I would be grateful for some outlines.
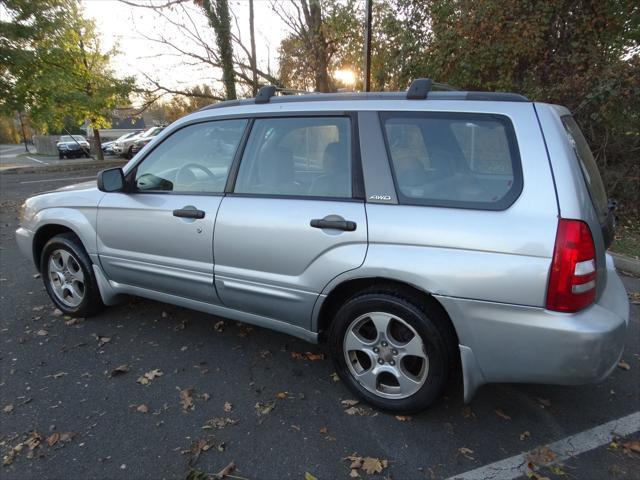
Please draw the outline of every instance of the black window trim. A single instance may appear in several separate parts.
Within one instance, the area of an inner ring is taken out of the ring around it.
[[[322,111],[312,112],[306,111],[304,112],[272,112],[261,114],[249,114],[251,119],[233,162],[230,171],[225,190],[226,195],[234,197],[287,199],[304,200],[331,201],[364,202],[364,186],[357,120],[357,111]],[[333,197],[306,195],[269,194],[259,193],[239,193],[234,191],[237,178],[246,147],[256,119],[283,118],[300,118],[298,117],[327,118],[345,117],[350,119],[351,147],[351,169],[352,193],[351,197]]]
[[[470,210],[503,211],[509,209],[521,195],[523,188],[523,178],[521,157],[514,127],[511,118],[506,115],[501,114],[477,112],[415,111],[379,111],[380,130],[382,135],[397,197],[399,205],[425,206],[432,207],[465,209]],[[385,120],[399,118],[458,118],[466,120],[482,118],[496,120],[503,124],[505,128],[512,164],[513,184],[509,192],[497,202],[488,203],[469,201],[426,199],[422,199],[407,197],[401,192],[397,180],[385,127]]]
[[[141,191],[136,188],[135,183],[135,179],[139,166],[161,145],[176,133],[190,126],[228,120],[247,120],[242,134],[234,155],[227,178],[227,183],[231,173],[231,168],[242,143],[252,121],[252,119],[245,116],[222,116],[213,118],[201,119],[186,123],[171,131],[139,159],[135,162],[125,176],[125,186],[124,193],[135,194],[149,194],[203,196],[224,196],[225,192],[224,187],[221,192],[198,192],[178,191],[156,190]]]

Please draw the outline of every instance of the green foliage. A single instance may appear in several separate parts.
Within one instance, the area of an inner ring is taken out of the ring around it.
[[[120,102],[127,102],[129,93],[133,87],[133,78],[120,79],[115,76],[109,65],[109,58],[115,52],[102,52],[93,22],[84,19],[77,0],[47,0],[35,2],[28,0],[5,0],[2,6],[4,19],[0,24],[0,70],[2,74],[0,84],[0,111],[10,114],[16,111],[28,112],[33,125],[45,132],[61,128],[67,120],[79,125],[88,119],[91,127],[102,128],[109,125],[111,110]]]
[[[5,116],[0,116],[0,144],[16,144],[20,142],[20,136],[12,118]]]

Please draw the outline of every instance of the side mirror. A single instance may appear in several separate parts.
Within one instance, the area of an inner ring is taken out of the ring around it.
[[[97,178],[97,185],[99,190],[105,192],[118,192],[124,189],[125,182],[123,170],[119,167],[104,170],[99,172]]]

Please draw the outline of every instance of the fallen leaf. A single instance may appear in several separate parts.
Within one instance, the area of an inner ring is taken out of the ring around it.
[[[144,404],[141,404],[137,406],[136,411],[140,413],[148,413],[148,406]]]
[[[275,407],[276,402],[274,401],[269,401],[267,402],[261,403],[259,402],[255,404],[255,408],[259,416],[266,415],[270,413]]]
[[[70,442],[76,435],[76,433],[72,432],[63,432],[60,437],[60,441],[65,442]]]
[[[40,278],[41,276],[41,274],[39,273],[35,273],[37,274],[33,274],[33,278],[36,279]]]
[[[214,417],[206,422],[201,429],[207,430],[208,429],[221,429],[229,425],[235,425],[240,422],[237,420],[224,417]]]
[[[474,457],[470,456],[475,452],[471,449],[466,447],[462,447],[458,449],[458,452],[468,459],[474,460]]]
[[[361,468],[363,470],[370,475],[383,472],[382,471],[386,468],[388,464],[387,460],[380,460],[377,458],[367,457],[363,460],[363,464]]]
[[[287,396],[287,392],[278,392],[276,395],[277,398],[281,399],[285,399]]]
[[[154,379],[163,375],[162,371],[158,369],[155,369],[150,371],[143,374],[142,376],[137,379],[137,383],[144,385],[148,385]]]
[[[324,353],[315,354],[311,352],[306,352],[305,355],[307,359],[311,361],[323,360],[326,358],[325,357]]]
[[[551,472],[558,476],[562,476],[567,474],[566,473],[561,466],[562,465],[551,465],[547,467]]]
[[[84,319],[79,317],[75,317],[74,318],[70,318],[70,319],[65,321],[65,325],[70,326],[81,323]]]
[[[271,356],[271,352],[268,350],[263,350],[259,352],[261,358],[266,359]]]
[[[3,408],[3,412],[6,413],[11,413],[14,409],[14,405],[12,404],[8,404]]]
[[[60,434],[57,432],[55,432],[46,439],[46,441],[49,446],[50,447],[54,446],[60,439]]]
[[[24,442],[25,444],[31,451],[37,448],[40,444],[42,439],[41,435],[37,432],[33,431],[30,435],[28,439]]]
[[[411,416],[397,415],[396,414],[395,418],[400,421],[403,422],[411,421],[412,419],[412,417]]]
[[[471,407],[469,406],[465,406],[462,410],[463,416],[466,418],[474,418],[476,417],[475,413]]]
[[[354,416],[370,416],[371,414],[371,410],[361,407],[354,406],[346,409],[344,411],[346,414]]]
[[[219,332],[223,332],[226,326],[226,324],[223,320],[219,320],[221,321],[216,322],[213,327],[215,331]]]
[[[319,430],[321,434],[327,434],[328,430],[327,427],[321,427],[323,428],[319,428],[321,429]]]
[[[305,472],[304,476],[304,480],[319,480],[315,476],[308,472]]]
[[[631,369],[631,367],[626,361],[622,360],[620,360],[618,364],[618,366],[619,368],[627,371]]]
[[[223,407],[223,410],[228,413],[229,411],[230,413],[233,409],[233,405],[231,403],[227,402],[226,401]]]
[[[69,374],[66,372],[59,372],[57,373],[52,375],[52,378],[57,379],[67,375]]]
[[[631,304],[640,304],[640,292],[628,292],[628,296]]]
[[[128,364],[122,364],[115,368],[111,371],[109,376],[112,377],[116,376],[121,375],[128,372],[130,369],[130,365]]]
[[[195,408],[193,401],[192,395],[194,391],[193,387],[192,388],[184,389],[179,391],[180,402],[182,407],[184,411],[191,410]]]
[[[231,462],[225,467],[217,473],[209,477],[209,480],[222,480],[234,472],[236,468],[235,462]]]
[[[208,401],[210,399],[210,395],[207,393],[203,393],[198,395],[198,398],[204,401]]]
[[[351,407],[359,404],[360,402],[357,400],[350,399],[346,399],[341,401],[341,405],[344,407]]]
[[[640,441],[631,441],[624,443],[623,446],[626,450],[632,451],[636,453],[640,453]]]
[[[350,477],[353,478],[355,478],[360,477],[360,476],[357,469],[351,469],[350,473]]]
[[[557,457],[556,453],[552,451],[548,446],[544,446],[533,450],[526,455],[526,459],[528,463],[534,466],[542,466],[551,462]]]
[[[333,382],[337,382],[336,383],[340,381],[339,375],[335,372],[334,371],[331,375],[331,378]]]
[[[91,335],[98,341],[98,348],[100,348],[111,341],[111,338],[109,337],[100,336],[96,334]]]
[[[52,315],[56,317],[58,317],[63,316],[63,312],[60,310],[56,308],[53,312]]]
[[[531,435],[529,431],[523,431],[519,436],[520,440],[523,441],[529,438],[530,438]]]
[[[239,323],[236,324],[240,327],[240,332],[237,336],[244,337],[242,338],[247,337],[249,333],[253,331],[253,327],[251,327],[247,325]]]
[[[48,335],[48,331],[43,329],[41,329],[36,332],[36,335],[40,336],[44,336]]]
[[[502,409],[499,408],[494,410],[494,413],[505,420],[511,420],[511,417],[505,413]]]
[[[304,355],[302,353],[296,352],[291,352],[292,359],[293,358],[297,360],[301,360],[304,359]]]

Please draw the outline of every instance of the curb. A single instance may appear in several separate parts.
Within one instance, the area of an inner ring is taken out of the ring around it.
[[[618,254],[608,251],[607,253],[613,258],[614,264],[617,269],[635,274],[636,275],[640,275],[640,260],[630,257]]]
[[[69,164],[38,166],[19,166],[0,169],[0,174],[4,175],[11,174],[34,173],[47,173],[83,170],[95,168],[100,169],[122,166],[126,164],[128,160],[123,159],[121,160],[110,160],[100,161],[84,162]]]

